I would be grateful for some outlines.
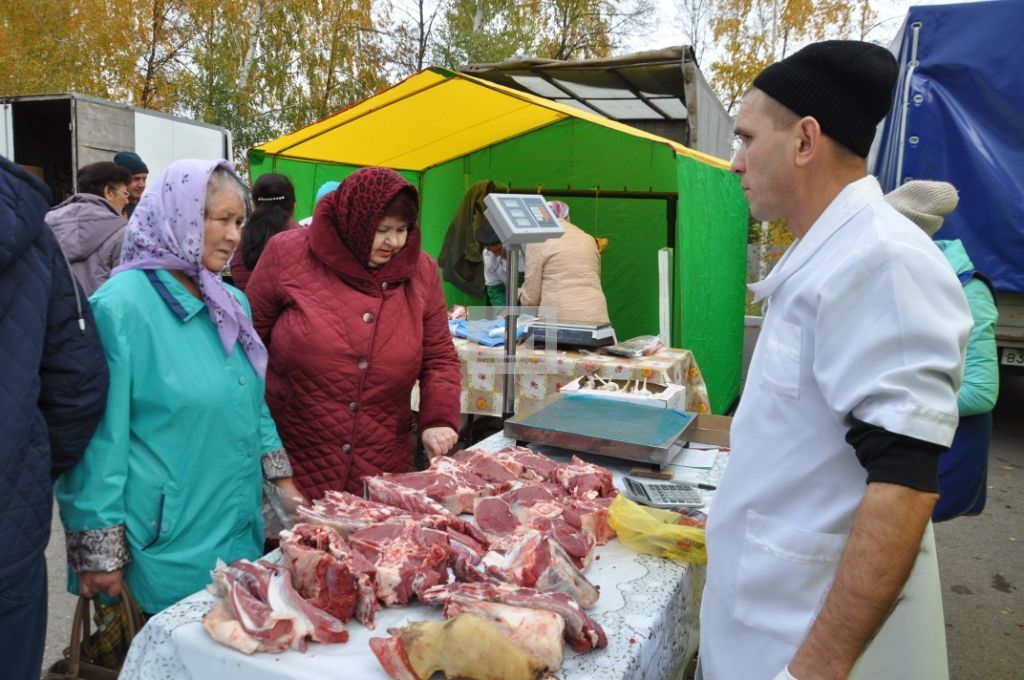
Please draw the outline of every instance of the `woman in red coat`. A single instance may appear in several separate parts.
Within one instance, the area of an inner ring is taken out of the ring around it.
[[[418,378],[421,391],[419,425],[424,447],[431,458],[444,454],[456,442],[460,411],[460,364],[449,333],[437,262],[421,250],[421,233],[417,224],[418,196],[415,188],[392,169],[371,167],[359,170],[317,204],[310,228],[279,233],[270,240],[247,286],[255,327],[269,350],[266,398],[293,466],[295,482],[308,498],[319,498],[328,488],[362,494],[361,477],[413,469],[411,391]]]

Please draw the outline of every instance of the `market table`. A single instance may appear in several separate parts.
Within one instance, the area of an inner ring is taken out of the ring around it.
[[[630,358],[586,352],[522,347],[517,350],[517,381],[515,399],[516,415],[527,415],[546,398],[577,377],[597,373],[607,379],[638,379],[686,386],[686,410],[698,413],[711,413],[706,386],[692,353],[687,349],[664,348],[649,356]],[[499,417],[503,415],[503,385],[504,347],[485,347],[467,339],[452,338],[461,361],[461,413],[471,415],[486,415]],[[413,410],[418,410],[419,393],[413,390]]]
[[[697,648],[699,603],[706,568],[632,552],[615,539],[595,550],[594,560],[585,572],[589,580],[600,588],[600,600],[587,613],[607,631],[608,648],[580,654],[565,646],[565,661],[558,675],[565,680],[676,679]],[[348,643],[327,645],[311,642],[306,653],[291,651],[280,654],[261,653],[249,656],[212,641],[200,623],[216,600],[204,591],[191,596],[153,617],[134,640],[120,677],[124,680],[260,680],[274,678],[388,680],[368,644],[369,637],[387,637],[387,629],[417,620],[442,620],[441,609],[415,603],[399,608],[382,609],[376,616],[376,630],[370,631],[354,620],[350,622]],[[671,466],[677,478],[718,485],[729,455],[722,451],[708,470]],[[515,443],[498,433],[481,442],[473,448],[496,450]],[[625,461],[602,459],[596,461],[610,468],[621,489],[621,477],[628,467]],[[567,453],[541,446],[540,451],[565,462]],[[709,502],[711,492],[703,492]]]

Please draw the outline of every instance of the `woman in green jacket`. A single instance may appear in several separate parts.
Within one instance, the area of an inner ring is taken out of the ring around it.
[[[171,165],[140,202],[126,233],[121,265],[91,299],[111,375],[107,410],[81,462],[58,481],[56,492],[68,540],[69,590],[91,596],[101,593],[118,596],[124,578],[145,613],[154,614],[206,585],[216,561],[260,557],[264,539],[261,500],[263,478],[274,481],[288,497],[299,495],[291,481],[291,468],[264,400],[265,349],[251,324],[247,300],[237,289],[224,285],[218,276],[238,243],[248,195],[243,184],[225,161],[179,161]]]

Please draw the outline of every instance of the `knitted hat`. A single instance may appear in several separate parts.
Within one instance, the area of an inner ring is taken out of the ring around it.
[[[940,229],[943,223],[943,218],[956,208],[959,200],[957,191],[951,183],[938,181],[914,180],[906,183],[884,196],[885,200],[899,212],[917,225],[927,234],[931,236]]]
[[[753,85],[800,116],[810,116],[816,119],[825,134],[863,157],[867,156],[878,124],[891,108],[893,93],[899,72],[896,60],[886,48],[866,42],[843,40],[831,40],[811,44],[765,69],[755,78]]]
[[[149,174],[148,168],[137,153],[130,151],[120,151],[114,157],[113,162],[129,170],[133,175],[143,173]]]

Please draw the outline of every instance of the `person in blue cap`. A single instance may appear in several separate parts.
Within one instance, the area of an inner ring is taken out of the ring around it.
[[[324,196],[333,191],[340,185],[339,181],[330,180],[323,183],[318,190],[314,202],[314,208]],[[312,221],[312,213],[311,215],[299,221],[302,226],[309,226]]]
[[[128,202],[124,210],[125,219],[130,219],[145,190],[149,169],[138,154],[132,151],[121,151],[115,155],[113,161],[117,164],[128,169],[132,176],[127,188],[129,193]]]

